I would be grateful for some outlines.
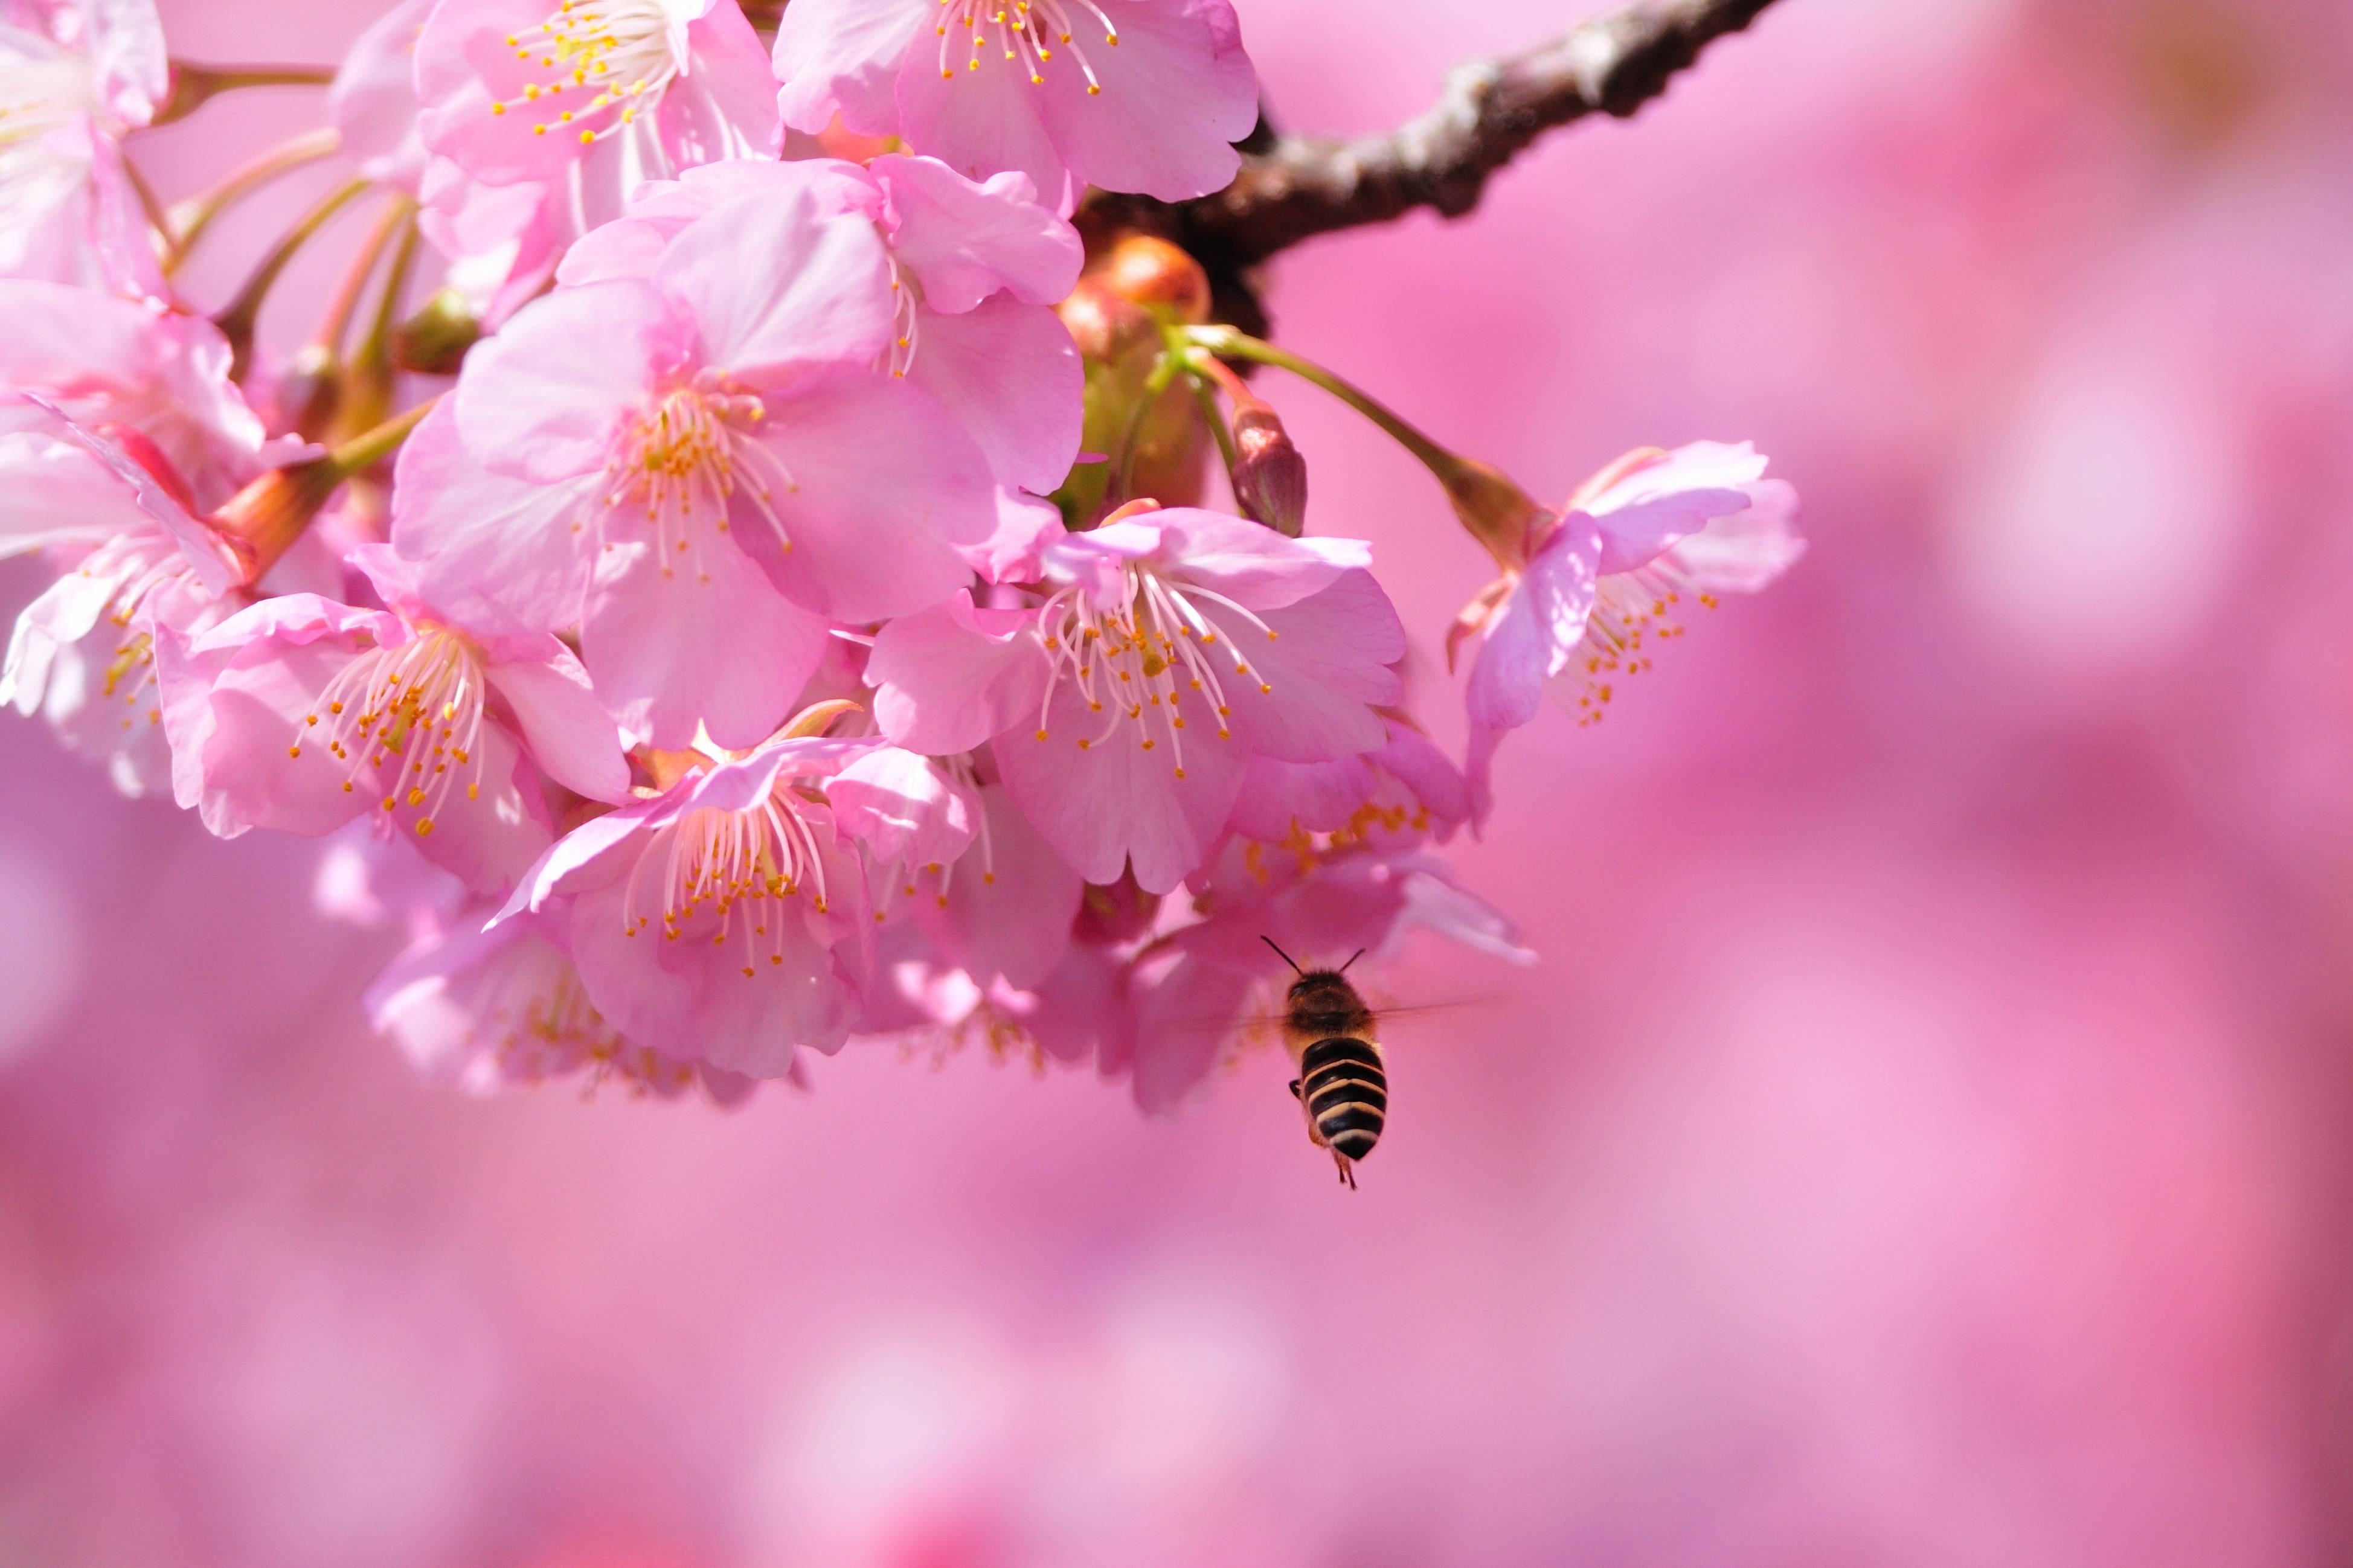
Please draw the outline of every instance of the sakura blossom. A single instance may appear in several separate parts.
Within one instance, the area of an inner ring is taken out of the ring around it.
[[[148,224],[121,152],[121,140],[153,119],[170,87],[163,26],[150,0],[19,0],[0,12],[0,278],[33,278],[138,294],[159,294],[163,284]]]
[[[1257,88],[1232,7],[1223,0],[1037,0],[1008,6],[982,0],[796,0],[780,26],[774,55],[785,121],[801,132],[821,132],[835,120],[861,135],[893,135],[976,180],[1008,171],[1026,174],[1046,202],[1068,213],[1089,184],[1176,201],[1213,192],[1231,181],[1240,162],[1230,144],[1248,135],[1257,117]]]
[[[534,913],[558,921],[595,1007],[629,1037],[680,1061],[699,1062],[759,1079],[788,1073],[796,1047],[830,1053],[845,1041],[859,1006],[866,948],[871,945],[862,848],[840,828],[823,785],[872,744],[804,738],[780,741],[742,761],[688,761],[686,775],[666,791],[590,820],[554,844],[529,871],[493,922]]]
[[[454,574],[530,624],[551,628],[581,623],[586,663],[627,731],[652,744],[676,749],[702,729],[724,746],[749,747],[769,735],[813,671],[826,644],[828,619],[874,620],[922,607],[968,578],[959,550],[991,534],[997,515],[986,459],[934,398],[874,366],[893,336],[886,248],[863,217],[825,216],[807,190],[740,199],[679,233],[649,279],[617,278],[561,290],[526,310],[470,360],[455,391],[403,455],[404,484],[396,489],[394,542],[435,580]],[[734,259],[748,249],[775,258],[776,274],[748,273]]]
[[[1061,543],[1048,563],[1047,595],[1009,636],[992,637],[961,602],[892,625],[877,641],[871,670],[881,690],[876,714],[895,740],[923,750],[989,742],[1012,798],[1060,854],[1090,881],[1113,882],[1128,865],[1147,892],[1169,892],[1199,862],[1232,809],[1252,756],[1316,763],[1376,749],[1385,739],[1376,708],[1400,694],[1391,665],[1404,653],[1403,628],[1364,566],[1369,554],[1347,541],[1292,541],[1252,523],[1187,508],[1133,514]]]
[[[1587,726],[1601,721],[1622,682],[1652,668],[1655,648],[1685,634],[1689,612],[1713,609],[1723,593],[1754,593],[1768,585],[1802,555],[1794,489],[1765,478],[1766,459],[1748,447],[1702,442],[1671,451],[1646,449],[1628,454],[1586,482],[1557,516],[1539,513],[1505,563],[1505,574],[1466,607],[1449,637],[1450,654],[1470,637],[1481,638],[1465,694],[1472,724],[1472,771],[1483,791],[1487,766],[1504,732],[1532,721],[1546,688]]]
[[[172,761],[163,735],[163,696],[156,683],[157,638],[199,628],[233,610],[240,575],[235,556],[189,510],[189,489],[153,444],[124,426],[111,441],[72,422],[57,405],[35,394],[18,393],[0,403],[0,485],[12,499],[0,514],[0,557],[38,552],[52,564],[56,580],[17,617],[0,677],[0,702],[42,717],[69,746],[103,762],[121,793],[137,796],[167,788]]]
[[[167,639],[164,680],[178,799],[224,837],[259,827],[317,836],[365,814],[386,834],[411,835],[427,857],[482,893],[501,896],[551,840],[553,814],[539,776],[585,800],[625,801],[630,782],[617,731],[573,654],[550,634],[444,617],[417,591],[409,567],[383,546],[361,546],[352,559],[392,610],[359,609],[301,593],[266,599],[194,637]]]

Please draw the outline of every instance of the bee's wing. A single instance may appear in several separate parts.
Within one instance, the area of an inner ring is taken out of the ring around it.
[[[1160,1026],[1184,1036],[1224,1035],[1250,1040],[1280,1038],[1284,1014],[1261,1008],[1235,1016],[1201,1016],[1169,1020]],[[1391,1006],[1370,1005],[1377,1029],[1393,1021],[1419,1022],[1491,1006],[1500,999],[1489,995]]]

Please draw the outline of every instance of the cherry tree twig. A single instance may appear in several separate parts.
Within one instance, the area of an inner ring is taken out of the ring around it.
[[[1474,208],[1489,178],[1546,132],[1599,112],[1626,118],[1657,96],[1717,37],[1746,28],[1774,0],[1641,0],[1582,24],[1562,38],[1505,58],[1468,63],[1450,72],[1438,104],[1393,131],[1352,139],[1263,134],[1248,143],[1240,174],[1223,192],[1168,205],[1134,196],[1090,201],[1086,219],[1105,227],[1138,228],[1171,238],[1218,271],[1239,272],[1315,236],[1390,221],[1424,206],[1453,218]]]

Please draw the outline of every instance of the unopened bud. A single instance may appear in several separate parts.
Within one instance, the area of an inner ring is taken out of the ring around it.
[[[340,408],[342,389],[334,350],[315,342],[301,349],[280,374],[273,395],[280,423],[300,434],[307,441],[326,439],[333,427]]]
[[[271,470],[247,485],[211,518],[211,525],[238,562],[243,582],[248,585],[259,580],[278,562],[350,475],[345,468],[330,455]]]
[[[394,360],[398,368],[421,374],[446,375],[457,374],[470,350],[481,336],[481,324],[461,293],[452,288],[438,291],[419,310],[394,329],[392,338]]]
[[[1232,425],[1239,456],[1230,471],[1234,495],[1246,516],[1288,537],[1298,538],[1303,531],[1308,480],[1306,462],[1273,407],[1253,398],[1236,411]]]
[[[1185,324],[1198,325],[1209,320],[1212,294],[1206,272],[1194,258],[1169,241],[1147,235],[1129,234],[1113,242],[1095,271],[1114,293],[1157,314],[1166,314]]]

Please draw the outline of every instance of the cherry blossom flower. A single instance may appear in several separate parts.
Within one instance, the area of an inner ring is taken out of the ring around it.
[[[830,1053],[845,1041],[859,1013],[873,939],[860,847],[839,826],[823,791],[828,779],[880,744],[872,740],[782,739],[739,761],[689,760],[692,770],[662,793],[589,820],[557,841],[526,876],[492,924],[533,912],[556,921],[596,1010],[630,1038],[678,1060],[707,1063],[760,1079],[788,1072],[796,1045]]]
[[[932,605],[970,579],[959,549],[990,538],[997,513],[985,458],[933,397],[872,367],[893,339],[887,251],[865,217],[822,216],[805,189],[733,202],[672,238],[652,274],[564,289],[531,306],[470,355],[453,397],[434,410],[403,448],[395,499],[394,542],[437,583],[484,594],[534,627],[582,625],[585,659],[600,693],[631,735],[667,749],[691,743],[701,728],[720,746],[750,747],[773,731],[822,656],[829,620],[871,621]]]
[[[1231,143],[1247,135],[1256,121],[1258,88],[1227,0],[1031,0],[1008,6],[992,0],[796,0],[780,26],[774,56],[785,121],[799,131],[821,132],[838,117],[853,133],[902,136],[909,145],[976,179],[1011,170],[1027,174],[1045,202],[1068,214],[1088,184],[1177,201],[1221,189],[1240,166]]]
[[[227,547],[192,514],[186,487],[157,447],[126,425],[107,439],[81,427],[37,393],[0,396],[0,557],[44,551],[60,571],[57,580],[19,616],[0,675],[0,701],[44,717],[69,747],[106,762],[117,788],[134,796],[164,789],[171,777],[160,694],[154,682],[158,636],[197,629],[234,609],[239,570]]]
[[[84,428],[107,433],[127,428],[153,445],[188,490],[193,508],[215,508],[267,465],[263,426],[230,379],[229,344],[208,321],[81,288],[30,279],[0,279],[0,318],[11,325],[0,338],[0,389],[39,394],[65,416]]]
[[[596,230],[570,250],[557,275],[566,285],[649,273],[670,237],[728,201],[758,193],[806,189],[828,216],[856,212],[871,217],[891,250],[890,289],[898,331],[888,354],[890,368],[936,396],[978,442],[1003,485],[1044,493],[1062,483],[1080,447],[1084,374],[1076,346],[1051,307],[1070,293],[1084,260],[1083,247],[1072,227],[1038,204],[1027,177],[1014,173],[972,182],[934,160],[892,154],[860,166],[834,160],[732,161],[688,171],[680,180],[643,185],[630,202],[628,218]]]
[[[502,894],[551,841],[551,816],[532,762],[576,795],[610,802],[628,798],[629,776],[617,732],[571,651],[549,633],[451,620],[419,595],[409,565],[379,545],[352,552],[390,609],[363,610],[302,593],[265,599],[194,638],[164,642],[165,727],[174,745],[175,794],[219,837],[235,837],[258,826],[304,835],[322,835],[369,814],[381,833],[412,835],[427,857],[483,893]]]
[[[1541,513],[1531,527],[1523,555],[1462,612],[1449,637],[1450,657],[1472,636],[1482,638],[1465,693],[1472,727],[1470,773],[1483,804],[1491,760],[1503,734],[1535,719],[1546,684],[1584,725],[1600,721],[1620,680],[1651,668],[1652,648],[1685,631],[1677,616],[1692,604],[1712,608],[1719,593],[1755,593],[1779,576],[1804,551],[1796,528],[1797,493],[1784,482],[1765,479],[1766,459],[1748,446],[1701,442],[1670,452],[1649,447],[1628,454],[1590,479],[1557,516]]]
[[[375,1028],[394,1038],[418,1075],[477,1095],[581,1076],[592,1089],[615,1079],[633,1092],[673,1099],[700,1083],[710,1099],[722,1105],[738,1104],[754,1090],[754,1081],[711,1065],[676,1060],[628,1040],[597,1013],[571,959],[528,917],[484,930],[491,908],[477,904],[454,914],[417,941],[380,975],[363,1000]]]
[[[0,9],[0,277],[36,278],[129,293],[161,295],[164,290],[149,225],[124,163],[119,140],[151,121],[169,89],[169,65],[163,30],[152,0],[16,0]]]
[[[1404,634],[1386,596],[1364,567],[1369,551],[1358,542],[1290,539],[1235,518],[1183,508],[1125,516],[1048,548],[1046,601],[1031,611],[976,609],[965,595],[893,622],[879,634],[869,666],[878,723],[899,743],[937,755],[989,743],[1007,791],[1044,838],[1090,882],[1112,883],[1128,865],[1146,892],[1167,892],[1201,861],[1231,815],[1250,758],[1320,763],[1377,749],[1388,739],[1376,707],[1397,700]]]
[[[419,126],[424,143],[487,184],[555,184],[567,190],[576,234],[616,216],[636,184],[721,158],[775,154],[782,144],[772,79],[757,37],[733,0],[443,0],[426,19],[416,44],[416,82],[424,108]]]
[[[1166,1111],[1194,1089],[1251,1019],[1271,1017],[1292,973],[1263,940],[1270,938],[1304,964],[1345,963],[1360,949],[1376,966],[1416,928],[1427,929],[1478,952],[1517,964],[1534,962],[1509,919],[1461,887],[1446,863],[1429,855],[1324,841],[1299,854],[1271,853],[1255,842],[1234,839],[1200,878],[1195,903],[1207,918],[1170,934],[1145,955],[1134,980],[1136,1021],[1131,1057],[1103,1059],[1105,1074],[1127,1072],[1139,1105],[1148,1111]]]

